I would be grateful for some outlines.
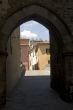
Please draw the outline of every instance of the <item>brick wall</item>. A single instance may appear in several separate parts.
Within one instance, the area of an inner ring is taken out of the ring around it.
[[[29,56],[28,52],[29,50],[29,46],[27,45],[22,45],[21,48],[21,60],[24,65],[25,65],[27,71],[29,68]]]
[[[20,39],[21,52],[21,61],[25,66],[27,71],[29,68],[29,39]]]

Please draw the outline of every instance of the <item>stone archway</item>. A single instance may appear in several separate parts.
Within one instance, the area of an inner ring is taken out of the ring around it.
[[[67,87],[66,82],[66,77],[68,82],[68,77],[67,79],[66,74],[67,70],[65,68],[67,67],[65,66],[63,67],[63,63],[66,65],[65,63],[67,63],[67,56],[68,56],[68,60],[70,57],[68,55],[70,55],[72,51],[72,48],[71,47],[73,46],[71,38],[71,36],[70,36],[68,31],[65,26],[59,18],[54,14],[50,11],[42,7],[35,5],[33,5],[31,6],[26,7],[19,11],[15,13],[7,19],[7,20],[4,26],[3,26],[1,31],[3,39],[2,40],[2,53],[1,51],[2,57],[2,61],[3,61],[1,69],[3,67],[2,73],[5,75],[4,70],[6,59],[7,54],[6,53],[6,46],[8,38],[13,30],[19,25],[26,21],[33,19],[39,22],[40,23],[41,23],[49,29],[50,29],[51,35],[51,36],[55,36],[56,37],[51,37],[51,40],[50,38],[52,45],[53,43],[55,44],[51,46],[52,60],[52,71],[56,70],[55,71],[52,75],[51,74],[53,89],[54,87],[57,91],[57,89],[60,85],[59,91],[62,90],[63,87],[63,90],[66,85]],[[57,59],[54,66],[53,63],[54,65],[54,61],[53,59],[56,53],[55,52],[52,48],[55,46],[56,48],[57,46],[56,51],[58,55],[56,58]],[[60,66],[62,66],[63,68],[63,70],[61,71],[60,72],[61,68]],[[59,67],[59,69],[57,69],[57,64]],[[55,76],[54,74],[57,72],[57,73]],[[4,76],[4,80],[6,80],[6,79]],[[58,81],[59,83],[57,86]],[[63,81],[63,83],[60,82]],[[65,85],[64,86],[64,87],[61,86]],[[55,68],[53,67],[56,66]],[[65,71],[65,75],[64,73]],[[63,58],[63,61],[62,60]],[[61,80],[62,79],[64,80]]]

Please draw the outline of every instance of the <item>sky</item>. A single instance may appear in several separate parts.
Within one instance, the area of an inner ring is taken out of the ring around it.
[[[43,41],[47,40],[48,42],[49,38],[49,30],[41,24],[35,21],[31,20],[31,21],[26,22],[21,25],[20,26],[20,37],[23,38],[33,39],[36,40],[37,39],[38,40],[42,39]]]

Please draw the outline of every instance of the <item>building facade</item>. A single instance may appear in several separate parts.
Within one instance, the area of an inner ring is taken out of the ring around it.
[[[50,65],[50,46],[49,42],[39,42],[38,45],[38,52],[37,50],[38,54],[38,66],[40,70],[45,69],[46,69],[46,67]]]
[[[25,67],[27,71],[29,68],[29,39],[20,39],[20,43],[21,53],[21,62]]]
[[[38,70],[38,62],[37,49],[37,44],[33,42],[32,44],[30,41],[30,45],[29,58],[29,69],[32,70]]]
[[[48,41],[47,42],[41,41],[33,41],[33,44],[31,41],[30,45],[30,49],[29,60],[29,66],[30,70],[41,70],[46,68],[46,66],[50,64],[50,50],[49,52],[50,48],[50,45]]]

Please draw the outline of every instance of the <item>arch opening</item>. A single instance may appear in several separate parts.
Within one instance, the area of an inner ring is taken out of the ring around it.
[[[42,70],[46,69],[46,66],[50,67],[50,51],[49,53],[50,47],[50,39],[49,30],[41,24],[33,20],[29,20],[31,21],[26,22],[21,25],[20,26],[20,37],[21,45],[20,43],[21,49],[21,60],[22,64],[24,64],[26,68],[26,70]],[[39,73],[31,74],[31,73],[28,75],[34,75],[32,76],[36,75],[50,75],[46,73],[44,74],[43,73],[37,74]],[[29,62],[28,64],[28,61],[26,61],[24,60],[28,58],[23,57],[26,56],[26,52],[27,52],[29,57],[28,56]],[[28,52],[26,50],[25,55],[24,54],[23,50],[24,52],[27,44],[29,47],[29,51],[27,48]],[[27,42],[28,40],[28,44]],[[43,58],[43,62],[42,60]]]
[[[32,19],[37,21],[42,24],[50,30],[50,46],[51,50],[50,48],[51,56],[51,87],[60,92],[60,90],[64,90],[61,92],[64,92],[65,86],[65,74],[66,74],[64,70],[65,70],[64,63],[65,63],[63,57],[63,53],[68,51],[70,51],[68,50],[72,48],[68,48],[67,45],[69,45],[70,42],[72,47],[72,41],[71,43],[70,35],[68,31],[65,27],[63,23],[55,16],[57,15],[55,15],[48,10],[44,8],[39,6],[34,5],[32,6],[31,6],[24,8],[21,10],[15,13],[10,17],[9,18],[6,22],[4,26],[1,31],[2,31],[3,38],[5,38],[3,42],[4,43],[3,46],[4,51],[6,51],[7,47],[7,42],[10,35],[15,28],[24,22],[29,21],[27,20],[32,20]],[[7,28],[8,27],[10,28]]]
[[[39,22],[33,21],[29,21],[30,23],[25,22],[23,27],[21,28],[25,31],[21,31],[21,30],[20,26],[22,26],[23,24],[21,25],[14,30],[9,38],[7,45],[7,51],[8,53],[6,69],[7,71],[6,70],[7,76],[6,74],[7,78],[7,85],[10,85],[8,86],[7,87],[7,91],[9,87],[11,89],[14,82],[16,83],[17,82],[12,79],[14,79],[14,76],[16,81],[16,78],[20,76],[20,72],[22,75],[22,70],[25,77],[26,76],[49,76],[50,74],[50,51],[49,54],[46,50],[46,49],[50,49],[49,38],[49,33],[48,29],[43,26],[44,25],[37,23]],[[37,24],[35,26],[35,31],[37,32],[34,32],[34,26],[33,26],[36,22]],[[46,70],[46,69],[48,65],[48,70]],[[36,71],[32,72],[34,71],[32,70],[38,70]],[[31,26],[32,24],[32,28],[31,30]],[[30,29],[28,30],[25,29]],[[31,66],[30,64],[31,61]],[[22,33],[22,37],[21,35]],[[33,45],[33,49],[32,47]],[[43,58],[43,62],[42,60]],[[29,70],[31,71],[28,71]]]
[[[41,22],[45,27],[47,25],[47,27],[45,28],[49,29],[50,37],[50,46],[51,60],[51,87],[58,91],[61,91],[59,90],[63,88],[58,88],[63,86],[62,85],[61,81],[62,81],[64,86],[64,81],[63,83],[64,80],[63,69],[60,68],[60,66],[63,67],[62,62],[63,64],[62,59],[62,55],[63,43],[61,43],[61,36],[59,32],[54,25],[49,22],[50,21],[47,22],[48,24],[44,25],[43,20],[44,22],[46,20],[42,19],[43,21],[40,22],[40,21],[38,18],[37,21],[39,21],[40,24]],[[26,19],[24,19],[24,23],[25,21],[29,21]],[[34,18],[33,16],[32,20]],[[23,22],[21,23],[22,25]],[[20,20],[22,21],[22,19]]]

